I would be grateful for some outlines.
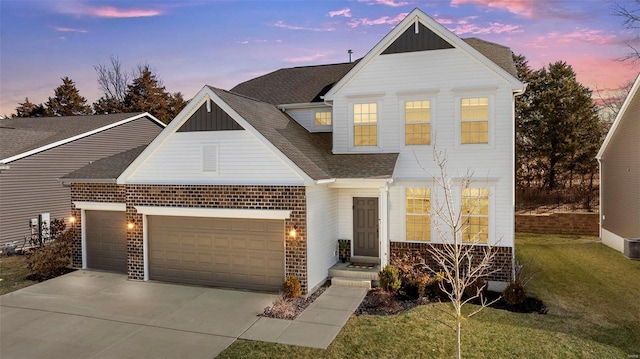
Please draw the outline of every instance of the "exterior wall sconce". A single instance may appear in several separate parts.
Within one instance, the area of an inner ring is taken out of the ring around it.
[[[294,225],[289,232],[289,236],[294,239],[297,237],[297,233],[298,227],[297,225]]]
[[[69,223],[73,226],[75,224],[76,220],[75,215],[74,217],[73,215],[69,217]]]
[[[133,221],[131,221],[127,223],[127,229],[129,230],[133,230],[135,227],[135,222]]]

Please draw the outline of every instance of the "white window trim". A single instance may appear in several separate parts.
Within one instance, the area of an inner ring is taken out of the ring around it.
[[[172,216],[197,217],[222,218],[229,218],[268,219],[289,219],[292,211],[286,210],[269,210],[245,209],[204,208],[182,207],[137,206],[135,206],[137,213],[145,215]]]
[[[348,128],[349,144],[349,152],[376,152],[381,150],[381,130],[380,130],[382,107],[382,97],[359,97],[353,96],[349,98],[348,105],[348,118],[349,124]],[[377,146],[355,146],[354,135],[354,109],[353,111],[354,104],[369,104],[375,102],[377,111],[376,116],[376,127],[377,125],[376,133],[377,137],[376,140]]]
[[[402,187],[402,192],[403,204],[402,215],[403,217],[402,226],[404,241],[408,243],[427,243],[431,244],[436,243],[441,243],[440,239],[439,239],[435,230],[433,218],[434,200],[434,188],[432,183],[418,183],[410,184],[408,183]],[[406,205],[407,201],[406,190],[408,188],[429,188],[430,192],[430,201],[431,207],[429,215],[430,225],[430,240],[408,240],[407,237],[406,219],[407,215]]]
[[[455,92],[454,101],[456,125],[455,132],[455,148],[472,150],[479,149],[491,149],[495,148],[495,91],[489,91],[485,88],[484,90],[464,92]],[[488,143],[464,144],[461,141],[461,99],[466,98],[480,98],[484,97],[488,98]]]
[[[495,194],[495,186],[489,186],[471,183],[466,188],[484,188],[488,189],[488,199],[489,203],[488,214],[488,232],[487,243],[475,242],[462,242],[462,233],[459,233],[460,242],[463,244],[472,244],[480,246],[488,246],[486,245],[494,246],[496,245],[495,230],[496,226],[495,219],[496,221]],[[461,212],[462,198],[462,186],[454,186],[452,189],[455,199],[456,210]]]
[[[435,124],[437,117],[437,92],[429,92],[421,93],[415,92],[417,93],[411,93],[406,96],[398,96],[399,104],[399,114],[398,118],[401,119],[399,125],[400,129],[399,130],[401,145],[402,148],[430,148],[434,144],[435,134]],[[406,134],[405,102],[410,101],[424,101],[426,100],[430,101],[430,139],[429,144],[413,145],[407,145],[405,140]]]
[[[313,128],[317,130],[324,130],[331,129],[333,125],[333,112],[331,108],[327,108],[329,109],[319,109],[313,112],[313,118],[312,120]],[[319,113],[326,113],[326,112],[330,113],[331,117],[331,124],[327,125],[317,125],[315,121],[316,119],[316,115]]]

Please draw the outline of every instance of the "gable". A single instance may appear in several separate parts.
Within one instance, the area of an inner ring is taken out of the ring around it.
[[[215,131],[239,130],[243,130],[245,129],[215,103],[208,98],[200,107],[200,108],[191,115],[178,130],[177,132]]]
[[[424,51],[443,49],[454,48],[454,46],[433,32],[420,22],[416,21],[413,26],[406,29],[402,35],[401,35],[381,53],[384,55],[387,54],[403,53],[407,52]]]

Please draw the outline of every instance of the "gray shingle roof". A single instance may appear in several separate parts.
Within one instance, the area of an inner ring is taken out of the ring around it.
[[[77,179],[92,180],[103,180],[99,182],[115,182],[120,175],[142,152],[148,145],[144,145],[139,147],[123,152],[95,161],[81,168],[60,178],[63,180]]]
[[[350,63],[297,67],[280,69],[275,71],[239,84],[232,88],[231,92],[247,96],[273,105],[300,103],[322,102],[321,97],[354,66],[358,61]]]
[[[331,134],[312,134],[289,116],[273,105],[216,88],[210,87],[216,94],[257,130],[312,179],[347,178],[390,178],[393,173],[398,153],[372,154],[334,155],[331,151],[332,145]]]
[[[517,71],[512,56],[512,52],[510,48],[502,45],[475,38],[467,38],[462,40],[464,41],[476,50],[517,79]]]
[[[119,114],[80,116],[46,117],[1,119],[0,124],[0,160],[15,156],[60,141],[98,129],[140,114],[141,113],[121,113]]]

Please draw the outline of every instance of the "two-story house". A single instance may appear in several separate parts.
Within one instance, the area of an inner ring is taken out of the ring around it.
[[[512,278],[514,239],[514,97],[525,89],[517,79],[509,48],[476,39],[462,40],[416,8],[360,60],[352,63],[282,69],[235,86],[230,92],[206,85],[146,149],[122,154],[94,163],[63,178],[72,185],[72,209],[78,219],[74,260],[77,266],[125,271],[133,279],[150,279],[252,289],[278,290],[288,274],[296,274],[307,294],[326,281],[329,268],[337,262],[337,241],[349,242],[351,255],[372,258],[384,266],[393,251],[437,245],[439,240],[432,225],[431,207],[441,191],[431,176],[439,172],[433,161],[433,146],[446,151],[457,203],[474,203],[464,235],[492,245],[501,252],[500,270],[489,280],[506,282]],[[468,169],[474,173],[471,188],[463,188],[459,182]],[[122,218],[116,226],[104,219],[115,212]],[[114,255],[126,260],[113,261]]]

